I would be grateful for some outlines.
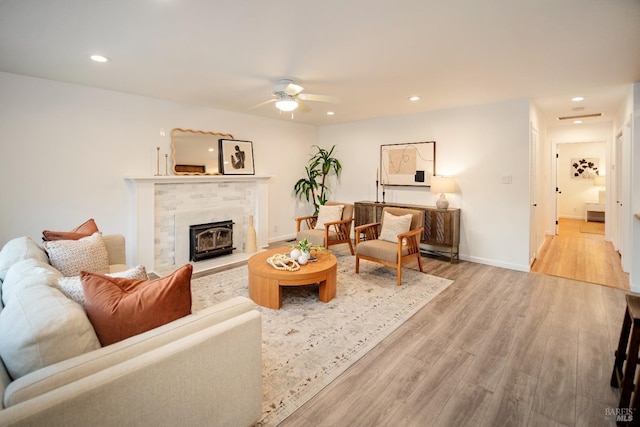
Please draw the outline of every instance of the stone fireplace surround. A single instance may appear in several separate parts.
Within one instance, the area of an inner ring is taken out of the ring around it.
[[[256,176],[155,176],[153,177],[125,177],[133,193],[133,225],[135,265],[142,264],[151,272],[161,276],[168,274],[188,261],[188,235],[185,249],[181,230],[193,224],[230,219],[234,220],[234,245],[236,249],[233,254],[193,263],[195,272],[200,272],[246,260],[252,255],[244,253],[244,243],[249,215],[254,215],[258,249],[268,245],[268,177]]]

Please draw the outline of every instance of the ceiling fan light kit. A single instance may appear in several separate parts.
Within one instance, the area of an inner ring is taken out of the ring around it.
[[[276,108],[280,110],[281,111],[287,112],[292,111],[298,108],[299,105],[297,101],[289,96],[284,96],[275,103]]]
[[[296,110],[304,113],[312,110],[307,103],[302,101],[324,102],[335,103],[339,102],[339,99],[331,96],[301,93],[305,88],[288,79],[281,80],[273,87],[272,92],[273,99],[268,100],[250,108],[257,108],[270,103],[275,103],[275,107],[282,112],[290,112]]]

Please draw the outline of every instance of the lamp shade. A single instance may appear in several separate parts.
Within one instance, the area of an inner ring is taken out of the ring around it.
[[[455,177],[433,176],[432,175],[431,180],[430,189],[431,193],[439,194],[442,193],[455,193]]]
[[[605,176],[604,176],[599,175],[595,176],[593,181],[593,185],[596,186],[604,187],[606,182]]]

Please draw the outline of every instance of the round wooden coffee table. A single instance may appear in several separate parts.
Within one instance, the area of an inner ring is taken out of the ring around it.
[[[266,260],[273,255],[287,253],[291,250],[284,248],[279,248],[258,253],[252,256],[248,261],[249,291],[249,297],[256,303],[267,308],[280,309],[282,302],[282,286],[298,286],[319,283],[319,300],[326,303],[333,299],[336,293],[336,283],[337,261],[336,257],[328,251],[319,251],[315,254],[317,261],[301,265],[300,269],[296,271],[278,270],[272,267]]]

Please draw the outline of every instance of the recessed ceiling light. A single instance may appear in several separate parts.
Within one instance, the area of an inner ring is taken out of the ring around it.
[[[331,111],[328,111],[326,114],[330,116],[336,115],[335,114],[335,112]]]
[[[580,96],[575,96],[577,97],[573,97],[572,100],[574,102],[579,102],[584,100],[584,97]]]
[[[582,120],[576,120],[572,122],[575,124],[581,124],[582,122]]]
[[[102,63],[109,62],[109,58],[106,57],[101,55],[91,55],[90,58],[93,61]]]
[[[412,96],[408,98],[410,101],[416,102],[414,101],[419,101],[421,99],[420,96]]]

